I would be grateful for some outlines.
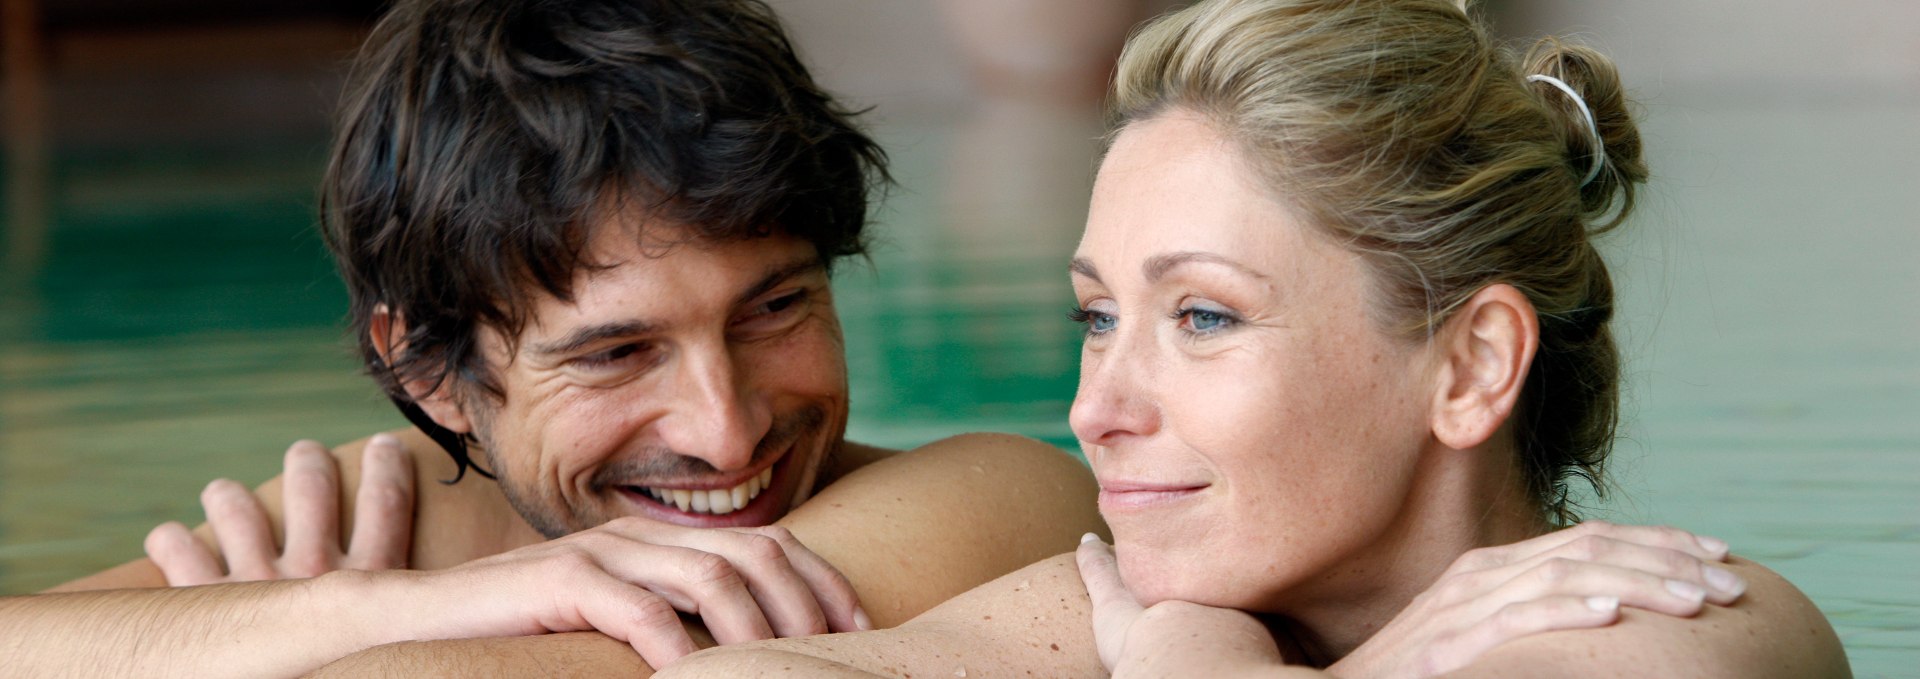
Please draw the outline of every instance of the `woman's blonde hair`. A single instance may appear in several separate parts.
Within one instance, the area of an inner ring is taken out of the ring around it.
[[[1118,65],[1112,108],[1114,130],[1176,108],[1200,114],[1233,142],[1281,200],[1368,262],[1377,319],[1396,336],[1424,340],[1475,292],[1493,283],[1509,283],[1528,297],[1540,316],[1540,342],[1513,423],[1530,493],[1554,520],[1575,520],[1568,498],[1568,478],[1583,478],[1603,493],[1602,465],[1612,443],[1617,418],[1619,358],[1608,324],[1613,310],[1613,283],[1590,237],[1616,227],[1632,209],[1635,186],[1647,179],[1639,140],[1615,69],[1603,55],[1584,47],[1545,38],[1518,60],[1454,2],[1443,0],[1209,0],[1149,23],[1129,40]],[[1530,74],[1553,75],[1578,92],[1592,112],[1601,149],[1575,99]],[[1604,165],[1593,180],[1582,183],[1598,152]]]

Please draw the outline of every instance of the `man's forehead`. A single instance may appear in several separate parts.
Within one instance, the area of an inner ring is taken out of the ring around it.
[[[689,229],[606,229],[591,241],[586,262],[574,278],[569,301],[546,295],[537,296],[524,338],[538,343],[586,324],[624,323],[637,328],[662,329],[684,321],[730,316],[738,306],[747,304],[788,280],[825,275],[828,267],[810,243],[782,232],[744,239],[715,239],[691,237]]]

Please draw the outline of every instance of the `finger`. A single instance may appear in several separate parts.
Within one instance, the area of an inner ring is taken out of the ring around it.
[[[1643,571],[1604,564],[1555,558],[1546,560],[1484,598],[1486,603],[1517,602],[1561,596],[1618,598],[1619,604],[1679,617],[1689,617],[1698,613],[1704,604],[1706,593],[1703,588],[1685,581],[1665,578]]]
[[[618,532],[632,539],[657,545],[683,548],[721,556],[738,575],[773,634],[784,637],[809,636],[829,632],[828,619],[809,583],[796,569],[776,535],[784,535],[792,545],[800,544],[782,529],[769,527],[733,530],[694,529],[655,522],[620,520],[607,524],[607,530]],[[852,597],[849,584],[845,596]],[[851,620],[850,612],[842,618]]]
[[[1097,650],[1105,666],[1111,671],[1117,664],[1123,652],[1126,635],[1133,621],[1141,615],[1143,608],[1126,588],[1119,574],[1115,555],[1111,547],[1101,541],[1091,532],[1082,537],[1082,542],[1076,553],[1078,568],[1089,595],[1093,609],[1092,617]]]
[[[773,632],[758,602],[737,569],[725,557],[701,550],[650,543],[629,539],[609,530],[596,529],[579,535],[572,544],[587,550],[609,575],[658,593],[677,609],[699,615],[718,643],[727,644],[773,638]]]
[[[577,609],[584,623],[596,630],[627,643],[653,667],[661,667],[698,650],[672,605],[658,595],[609,579],[602,591],[577,599],[582,602]]]
[[[737,529],[733,531],[757,535],[772,541],[779,549],[779,559],[769,558],[762,564],[734,559],[748,580],[750,588],[756,588],[758,580],[771,580],[768,594],[787,593],[789,587],[796,587],[799,595],[810,598],[810,601],[780,602],[772,607],[759,589],[754,589],[776,634],[783,636],[799,636],[816,633],[872,630],[871,620],[859,606],[858,597],[850,581],[829,563],[806,547],[785,528],[776,526]],[[796,582],[787,582],[790,574]]]
[[[338,466],[331,453],[317,441],[303,440],[293,444],[285,454],[283,477],[285,544],[281,564],[289,574],[298,577],[313,577],[332,570],[337,562],[340,548],[339,523],[339,475]]]
[[[1595,628],[1610,625],[1618,619],[1620,600],[1610,597],[1557,596],[1506,605],[1478,624],[1458,634],[1432,643],[1425,673],[1445,674],[1469,665],[1483,653],[1502,644],[1531,635],[1558,630]]]
[[[274,565],[278,552],[265,511],[251,491],[231,479],[218,479],[209,484],[202,494],[202,504],[226,563],[226,572],[238,581],[267,580],[277,578],[277,571]]]
[[[1598,534],[1591,534],[1566,543],[1521,565],[1531,565],[1549,558],[1561,558],[1605,564],[1642,571],[1668,579],[1685,581],[1704,588],[1709,602],[1725,605],[1737,600],[1744,592],[1747,585],[1744,579],[1727,569],[1687,552],[1616,539]]]
[[[1728,553],[1728,544],[1715,538],[1700,536],[1673,527],[1620,524],[1603,521],[1587,521],[1572,527],[1512,545],[1514,549],[1510,562],[1528,559],[1590,535],[1605,537],[1621,541],[1684,552],[1704,560],[1723,561]]]
[[[379,570],[406,568],[411,546],[415,484],[414,470],[410,459],[397,438],[387,434],[373,436],[364,450],[360,483],[355,502],[354,524],[345,567],[360,570]]]
[[[169,586],[178,587],[209,584],[221,581],[222,575],[219,565],[213,554],[192,535],[191,531],[179,522],[167,522],[153,529],[145,539],[144,548],[148,556],[162,571]]]

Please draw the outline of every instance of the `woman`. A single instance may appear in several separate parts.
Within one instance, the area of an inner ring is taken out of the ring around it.
[[[1132,38],[1119,65],[1113,102],[1117,131],[1097,179],[1087,229],[1070,269],[1087,334],[1072,424],[1102,485],[1100,509],[1113,530],[1114,550],[1089,539],[1074,561],[1060,556],[986,585],[895,630],[713,649],[668,668],[674,676],[757,667],[933,676],[1282,673],[1388,676],[1472,673],[1846,676],[1847,664],[1831,628],[1803,595],[1768,570],[1680,532],[1592,525],[1554,532],[1572,519],[1568,480],[1596,480],[1613,435],[1620,368],[1611,334],[1612,282],[1590,239],[1624,220],[1646,172],[1616,72],[1597,52],[1547,41],[1516,62],[1454,4],[1441,1],[1211,0],[1160,20]]]

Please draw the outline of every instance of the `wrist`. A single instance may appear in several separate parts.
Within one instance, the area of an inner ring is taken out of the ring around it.
[[[306,581],[305,595],[310,598],[310,610],[319,611],[315,624],[346,644],[353,652],[396,642],[442,638],[434,633],[439,626],[427,613],[438,609],[422,600],[417,574],[411,571],[373,571],[337,570]]]

